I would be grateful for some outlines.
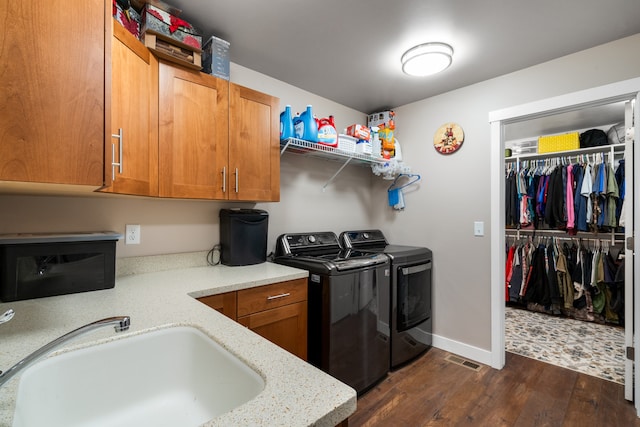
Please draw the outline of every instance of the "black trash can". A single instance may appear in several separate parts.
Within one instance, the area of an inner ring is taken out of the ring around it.
[[[265,262],[267,253],[268,217],[268,212],[263,210],[251,209],[220,209],[220,229],[221,263],[225,265],[234,266],[239,266],[257,264]]]

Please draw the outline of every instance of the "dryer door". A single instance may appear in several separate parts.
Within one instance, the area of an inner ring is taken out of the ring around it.
[[[430,259],[427,262],[412,266],[398,266],[396,272],[397,276],[397,293],[396,295],[397,307],[396,315],[397,319],[396,328],[398,333],[409,329],[423,322],[431,317],[431,310],[432,264]]]

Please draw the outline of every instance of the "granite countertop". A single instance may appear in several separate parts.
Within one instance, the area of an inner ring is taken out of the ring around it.
[[[6,369],[46,343],[87,323],[106,317],[125,315],[131,316],[131,326],[128,332],[115,335],[110,328],[95,331],[73,341],[61,351],[120,338],[168,326],[196,326],[259,373],[265,380],[265,389],[254,399],[208,422],[205,426],[334,426],[349,416],[356,410],[356,394],[355,390],[284,350],[216,311],[199,302],[195,298],[301,278],[309,276],[306,271],[267,262],[260,264],[240,267],[216,266],[190,266],[155,272],[143,272],[156,269],[152,263],[142,267],[138,265],[127,267],[127,275],[118,277],[114,289],[6,303],[0,303],[0,314],[11,307],[17,312],[10,322],[0,325],[0,369]],[[19,378],[19,374],[0,389],[0,426],[11,426]]]

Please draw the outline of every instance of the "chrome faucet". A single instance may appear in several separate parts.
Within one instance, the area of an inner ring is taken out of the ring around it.
[[[115,331],[120,332],[128,330],[130,325],[130,319],[127,315],[102,319],[88,324],[74,330],[54,340],[43,346],[26,357],[4,372],[0,373],[0,388],[14,376],[34,363],[52,352],[57,348],[77,337],[92,331],[96,329],[108,326],[115,326]]]
[[[8,309],[5,313],[0,316],[0,325],[9,321],[13,318],[15,313],[13,309]]]

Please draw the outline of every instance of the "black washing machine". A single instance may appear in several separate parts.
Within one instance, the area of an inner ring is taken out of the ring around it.
[[[385,254],[352,250],[343,250],[335,233],[331,232],[284,234],[277,239],[274,262],[309,271],[308,292],[308,362],[354,388],[359,395],[365,392],[387,375],[390,365],[389,306],[390,284],[389,258]]]
[[[376,253],[385,253],[390,259],[391,281],[390,285],[391,291],[390,319],[391,323],[391,348],[390,365],[391,369],[395,369],[411,361],[432,347],[432,251],[423,247],[406,246],[389,244],[380,230],[359,230],[357,231],[346,231],[340,234],[340,240],[345,248]]]

